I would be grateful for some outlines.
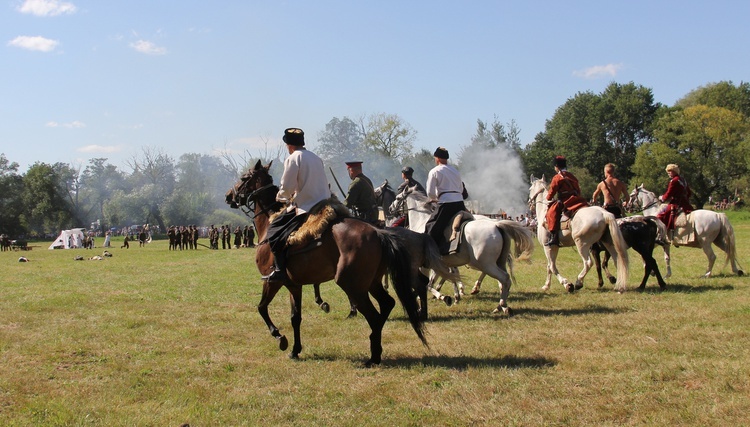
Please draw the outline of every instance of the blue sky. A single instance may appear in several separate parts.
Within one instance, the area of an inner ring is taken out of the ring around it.
[[[611,82],[639,84],[653,89],[656,101],[670,105],[690,91],[714,81],[748,81],[750,32],[748,1],[367,1],[153,1],[5,0],[0,8],[1,63],[0,70],[0,151],[25,170],[36,161],[84,164],[91,158],[104,157],[121,168],[144,147],[159,148],[176,159],[185,152],[216,154],[216,149],[261,154],[266,146],[276,147],[286,126],[303,127],[313,148],[318,134],[333,117],[352,117],[381,113],[396,114],[417,131],[416,147],[431,150],[441,144],[454,152],[469,142],[479,120],[518,123],[523,143],[530,143],[559,106],[580,91],[600,92]]]

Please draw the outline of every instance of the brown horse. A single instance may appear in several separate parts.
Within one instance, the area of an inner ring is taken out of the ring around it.
[[[267,308],[283,285],[291,294],[291,321],[294,332],[294,340],[290,357],[297,358],[302,349],[300,334],[302,285],[321,283],[332,280],[341,287],[367,321],[371,329],[370,342],[371,355],[365,366],[381,363],[382,350],[382,329],[396,302],[382,286],[382,278],[387,271],[390,275],[391,282],[415,332],[425,346],[424,326],[412,288],[415,283],[426,288],[427,279],[420,271],[420,267],[434,269],[450,280],[459,280],[441,261],[437,246],[428,236],[403,229],[380,230],[363,221],[348,217],[337,217],[312,247],[290,246],[288,255],[287,270],[290,281],[283,283],[264,281],[262,295],[258,310],[272,336],[276,338],[282,351],[288,347],[288,341],[271,320]],[[251,211],[260,242],[256,249],[256,265],[262,276],[268,275],[273,270],[273,257],[265,235],[270,222],[270,215],[282,206],[275,200],[278,189],[268,171],[272,163],[263,166],[259,160],[226,195],[227,203],[234,208],[246,207]],[[379,313],[369,296],[378,301]]]

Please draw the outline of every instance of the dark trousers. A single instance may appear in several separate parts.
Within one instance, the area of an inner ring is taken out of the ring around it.
[[[286,244],[288,237],[304,223],[309,214],[307,213],[296,215],[295,211],[281,213],[272,221],[267,230],[266,236],[271,250],[274,255],[277,259],[281,256],[285,255]]]
[[[445,241],[444,232],[446,228],[450,223],[455,214],[466,209],[463,201],[455,202],[438,204],[437,210],[432,213],[425,226],[425,232],[430,235],[439,247]]]
[[[620,206],[619,206],[615,204],[613,205],[607,205],[603,206],[604,209],[611,213],[615,215],[615,218],[622,218],[623,216],[622,210]]]

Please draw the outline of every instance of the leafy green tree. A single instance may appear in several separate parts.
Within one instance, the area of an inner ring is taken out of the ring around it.
[[[687,180],[693,192],[693,203],[697,206],[703,206],[711,195],[721,196],[733,193],[732,183],[748,174],[748,158],[750,151],[750,123],[742,114],[720,107],[711,107],[703,105],[697,105],[683,109],[675,108],[659,120],[654,132],[655,141],[639,147],[633,169],[635,176],[634,182],[643,182],[646,187],[658,193],[666,187],[667,177],[663,168],[671,162],[680,165],[681,173]]]
[[[380,114],[371,115],[366,122],[362,121],[362,126],[364,133],[363,145],[369,150],[398,162],[413,153],[413,143],[416,138],[417,132],[406,122],[397,115],[393,114],[380,113]]]
[[[550,163],[555,155],[562,155],[566,157],[570,166],[585,168],[592,177],[602,178],[604,164],[612,162],[617,166],[621,179],[628,180],[638,145],[652,140],[652,128],[660,108],[660,104],[655,104],[651,90],[631,83],[624,85],[612,82],[601,95],[590,92],[578,93],[557,109],[553,117],[547,121],[544,132],[539,134],[534,141],[523,151],[524,165],[528,173],[539,174],[540,169],[551,171]]]
[[[743,82],[736,86],[730,81],[722,81],[717,83],[712,83],[694,90],[676,102],[675,106],[685,108],[697,105],[704,105],[712,107],[722,107],[739,113],[750,119],[750,83]]]
[[[15,237],[24,233],[24,229],[21,224],[20,217],[23,210],[23,206],[21,196],[23,189],[23,177],[18,174],[19,166],[17,162],[10,162],[3,152],[0,156],[0,234],[6,234],[12,237]]]
[[[24,211],[20,216],[22,225],[30,232],[38,234],[56,233],[60,230],[85,225],[74,223],[73,216],[67,201],[66,189],[62,184],[63,178],[58,172],[61,168],[41,162],[37,162],[30,167],[23,178],[23,187],[22,200],[24,207]]]

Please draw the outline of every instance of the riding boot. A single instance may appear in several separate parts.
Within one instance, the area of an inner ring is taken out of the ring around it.
[[[549,238],[547,242],[546,241],[545,246],[551,246],[553,245],[560,246],[559,236],[557,231],[553,231],[555,232],[550,232]]]
[[[267,281],[276,281],[285,282],[289,280],[286,269],[286,251],[282,251],[274,254],[274,270],[270,275],[266,277]]]

